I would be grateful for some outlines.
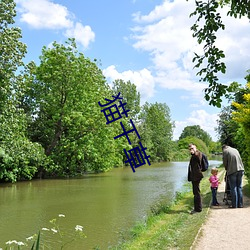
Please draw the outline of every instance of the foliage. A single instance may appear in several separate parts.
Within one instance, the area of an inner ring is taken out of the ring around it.
[[[238,149],[243,159],[246,169],[249,169],[249,153],[248,144],[246,138],[248,138],[249,130],[248,124],[246,123],[249,115],[247,110],[248,108],[249,102],[247,98],[250,94],[249,84],[250,80],[250,75],[248,74],[245,78],[248,83],[244,88],[237,83],[233,83],[236,87],[233,94],[228,97],[228,100],[233,103],[231,106],[225,107],[222,110],[219,116],[218,125],[217,131],[220,136],[220,140],[221,144],[227,144],[234,147]],[[246,171],[249,172],[249,170]]]
[[[249,177],[250,171],[250,156],[249,158],[250,148],[249,143],[247,143],[250,139],[250,95],[249,91],[250,87],[250,82],[248,82],[246,88],[248,89],[247,93],[243,95],[244,102],[242,103],[233,102],[232,104],[236,109],[237,110],[232,112],[233,118],[233,119],[241,125],[243,130],[244,137],[242,141],[243,144],[244,142],[245,149],[244,158],[246,158],[246,172]]]
[[[20,67],[24,65],[22,59],[25,55],[27,46],[20,41],[22,36],[19,28],[13,26],[14,22],[14,18],[16,14],[15,9],[15,2],[11,0],[5,0],[0,2],[0,87],[1,88],[0,95],[0,147],[2,151],[2,155],[0,163],[1,167],[0,172],[0,179],[2,180],[14,182],[21,179],[29,179],[33,178],[38,168],[46,162],[43,150],[40,145],[31,143],[26,135],[27,126],[26,117],[19,101],[23,97],[25,86],[22,73]]]
[[[194,12],[189,15],[198,17],[190,29],[193,31],[193,37],[197,38],[198,44],[204,44],[203,49],[203,54],[199,56],[196,52],[192,62],[196,63],[194,67],[199,69],[197,75],[201,76],[200,81],[204,81],[209,83],[209,87],[205,89],[205,99],[212,105],[219,107],[221,107],[221,103],[222,101],[221,97],[226,94],[227,91],[231,91],[230,87],[224,84],[219,83],[218,73],[226,73],[226,66],[223,60],[225,56],[224,52],[216,46],[216,35],[219,30],[224,30],[225,26],[222,21],[219,7],[222,7],[230,4],[230,10],[227,14],[236,18],[240,18],[243,16],[248,16],[250,19],[250,6],[248,0],[236,1],[238,0],[224,0],[220,1],[214,0],[196,1],[196,8]]]
[[[136,87],[137,86],[129,81],[127,83],[120,79],[118,81],[118,79],[114,81],[113,84],[112,90],[114,91],[114,95],[116,95],[120,92],[123,99],[123,102],[126,103],[126,109],[129,109],[129,117],[134,121],[138,120],[137,119],[137,117],[140,111],[140,94],[137,90]]]
[[[22,59],[26,53],[26,45],[19,40],[22,38],[21,30],[13,25],[14,23],[14,18],[16,15],[15,7],[16,5],[13,0],[5,0],[0,2],[0,64],[0,89],[1,87],[0,96],[0,113],[4,110],[6,105],[12,105],[15,100],[13,94],[18,94],[17,92],[13,93],[14,90],[17,90],[18,84],[20,84],[19,80],[16,74],[15,74],[19,67],[24,65]]]
[[[188,150],[186,149],[179,149],[179,148],[173,152],[172,160],[174,161],[178,161],[189,160],[190,158],[190,154]]]
[[[136,90],[136,85],[130,82],[131,81],[126,82],[120,79],[118,79],[113,82],[112,90],[113,92],[113,96],[117,96],[117,95],[120,91],[120,96],[122,99],[122,103],[125,104],[124,109],[129,110],[127,118],[124,114],[121,120],[118,121],[122,123],[126,131],[128,131],[132,128],[130,119],[133,122],[137,130],[139,122],[138,119],[138,115],[140,111],[140,93]],[[126,145],[125,149],[128,150],[139,146],[139,142],[140,140],[136,134],[137,133],[130,133],[129,136],[131,142],[131,146],[124,138],[123,140]],[[126,156],[123,152],[123,163],[127,160]],[[119,103],[117,99],[116,104],[119,108]],[[121,132],[117,132],[117,135],[121,133]],[[122,139],[123,138],[119,138],[117,141]],[[121,127],[120,126],[120,131],[121,131]]]
[[[212,139],[210,135],[205,131],[202,129],[201,129],[199,125],[194,125],[192,126],[188,126],[184,128],[179,138],[180,141],[182,139],[189,136],[196,137],[203,141],[208,147],[212,141]]]
[[[53,169],[43,169],[47,172],[63,175],[71,175],[88,171],[105,171],[117,165],[121,164],[121,151],[122,142],[117,142],[112,138],[117,134],[118,124],[113,124],[105,125],[105,119],[97,102],[111,96],[111,91],[106,83],[101,71],[98,67],[81,53],[78,52],[74,39],[69,39],[65,45],[54,42],[51,48],[43,48],[39,67],[32,63],[28,64],[29,76],[26,80],[29,85],[29,92],[27,92],[27,97],[23,102],[24,107],[31,107],[29,122],[29,135],[32,141],[40,143],[45,149],[46,155],[50,157],[59,168]]]
[[[184,138],[179,140],[178,143],[179,150],[180,149],[184,149],[182,150],[186,149],[187,152],[189,152],[188,149],[188,145],[191,143],[195,144],[198,150],[206,154],[207,156],[209,153],[209,151],[205,143],[200,139],[196,137],[192,136],[188,136]]]
[[[220,154],[222,151],[221,143],[219,141],[217,142],[211,142],[209,149],[210,153],[215,154]]]
[[[146,102],[142,107],[140,115],[140,131],[141,138],[143,145],[147,147],[147,154],[151,156],[151,161],[165,161],[170,160],[172,140],[172,136],[173,124],[170,118],[170,111],[168,106],[164,103],[160,103],[150,104]]]
[[[239,124],[235,121],[232,118],[232,109],[229,105],[228,107],[224,107],[221,111],[219,115],[218,124],[218,128],[217,126],[216,130],[220,137],[219,140],[221,143],[221,145],[225,144],[230,145],[234,147],[237,147],[235,139],[235,136],[239,128]]]

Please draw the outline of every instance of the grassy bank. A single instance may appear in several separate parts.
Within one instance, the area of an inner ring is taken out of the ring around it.
[[[193,195],[191,189],[191,183],[189,183],[184,187],[184,191],[176,194],[175,200],[169,205],[164,205],[164,202],[151,208],[151,212],[145,222],[138,223],[129,233],[118,246],[109,249],[118,250],[124,249],[128,250],[149,249],[157,249],[161,250],[166,249],[190,249],[200,228],[206,219],[211,199],[210,184],[206,176],[201,182],[201,188],[203,207],[203,211],[197,214],[191,215],[189,213],[193,208]],[[223,169],[221,172],[221,178],[223,178]]]

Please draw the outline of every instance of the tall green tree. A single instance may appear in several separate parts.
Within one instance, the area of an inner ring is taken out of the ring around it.
[[[0,3],[0,149],[1,153],[0,160],[0,180],[15,182],[20,179],[32,179],[36,173],[39,166],[46,164],[46,159],[42,147],[38,144],[31,143],[28,139],[26,133],[27,126],[26,117],[23,110],[20,106],[19,100],[23,98],[25,87],[21,70],[24,65],[22,60],[26,53],[26,45],[21,42],[20,40],[22,36],[20,29],[14,26],[14,18],[16,14],[15,8],[16,6],[15,2],[11,0],[2,0]]]
[[[181,150],[185,152],[185,154],[186,154],[190,156],[190,153],[188,149],[188,145],[191,143],[195,144],[196,145],[198,150],[199,150],[207,155],[209,154],[209,151],[207,145],[200,139],[194,136],[188,136],[184,138],[183,138],[178,141],[178,146],[180,151]]]
[[[0,96],[0,112],[4,110],[6,106],[11,105],[15,101],[14,94],[19,94],[12,92],[18,90],[20,82],[16,74],[18,68],[24,65],[22,60],[26,53],[26,45],[19,40],[23,37],[22,36],[20,28],[14,26],[14,18],[16,15],[15,9],[16,5],[13,0],[2,0],[0,3],[0,89],[1,87]]]
[[[216,129],[220,137],[219,141],[223,144],[225,143],[234,147],[238,148],[241,153],[244,151],[245,147],[245,142],[242,128],[241,124],[234,119],[233,118],[233,113],[238,109],[232,105],[223,108],[220,113],[219,115],[218,126]],[[235,102],[241,104],[247,104],[247,102],[244,97],[246,95],[250,93],[250,91],[248,87],[242,87],[239,83],[235,82],[234,81],[231,85],[234,90],[231,94],[227,96],[227,98],[230,103]],[[250,77],[249,73],[245,78],[247,82],[250,82]]]
[[[232,117],[234,121],[238,123],[239,128],[237,132],[238,136],[238,137],[235,138],[238,139],[239,150],[242,154],[243,156],[243,160],[245,164],[246,173],[249,179],[250,175],[250,156],[249,158],[250,150],[249,142],[250,136],[250,126],[249,128],[250,120],[250,79],[249,75],[245,78],[248,82],[245,89],[244,93],[240,99],[237,95],[236,100],[232,102],[232,106],[235,108],[232,112]],[[242,102],[237,102],[237,100],[239,100]]]
[[[234,121],[232,118],[232,110],[231,106],[227,106],[222,109],[219,115],[218,124],[218,128],[217,126],[216,130],[219,136],[219,140],[223,146],[223,144],[226,144],[235,147],[237,147],[237,143],[236,142],[235,137],[239,128],[240,127],[238,122]]]
[[[151,104],[147,102],[142,106],[140,117],[140,131],[141,139],[145,145],[148,149],[147,153],[151,156],[150,160],[155,161],[165,161],[170,160],[171,156],[173,129],[174,124],[171,120],[169,107],[164,103],[157,103]]]
[[[137,86],[129,81],[126,82],[120,79],[118,79],[114,81],[113,84],[112,90],[113,90],[115,95],[119,93],[120,91],[124,103],[128,103],[126,105],[126,109],[129,109],[129,116],[133,121],[135,120],[136,122],[139,113],[140,111],[140,94],[137,90],[136,87]]]
[[[30,77],[26,80],[29,84],[29,97],[24,100],[32,107],[29,130],[29,134],[32,141],[41,143],[45,149],[46,155],[50,157],[58,167],[51,169],[42,169],[51,174],[56,174],[71,175],[88,171],[105,171],[117,165],[121,164],[122,160],[121,152],[122,152],[123,141],[116,141],[112,138],[117,134],[118,124],[107,125],[98,102],[111,97],[112,93],[106,82],[102,73],[95,63],[84,57],[83,53],[79,53],[74,39],[70,39],[64,44],[59,44],[54,42],[52,48],[43,47],[40,59],[40,65],[30,64],[29,67]]]
[[[219,8],[227,5],[231,7],[227,14],[236,18],[240,18],[247,15],[250,20],[250,7],[249,0],[220,0],[222,1],[214,0],[201,0],[195,1],[196,5],[196,9],[189,15],[198,17],[190,29],[193,31],[193,35],[197,40],[199,44],[204,44],[203,49],[203,54],[198,55],[196,52],[193,60],[195,67],[199,69],[198,75],[201,81],[209,82],[209,86],[205,90],[205,99],[212,105],[220,107],[222,101],[221,97],[231,90],[228,86],[219,82],[218,74],[226,72],[226,65],[224,61],[225,55],[222,49],[217,47],[216,42],[218,31],[225,29]]]
[[[208,148],[212,140],[211,136],[198,125],[194,125],[192,126],[188,126],[184,128],[179,138],[180,141],[182,139],[189,136],[196,137],[203,141],[207,146]]]

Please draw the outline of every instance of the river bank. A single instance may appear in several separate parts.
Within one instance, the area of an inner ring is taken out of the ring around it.
[[[201,187],[203,206],[203,210],[200,214],[190,215],[190,212],[193,207],[193,196],[190,182],[185,186],[183,192],[177,194],[174,200],[170,206],[158,205],[159,209],[151,212],[146,221],[139,223],[130,231],[130,233],[119,245],[110,249],[116,250],[127,249],[125,250],[152,249],[157,249],[161,250],[166,249],[190,249],[198,234],[200,229],[207,218],[210,207],[211,197],[210,184],[208,180],[208,175],[201,181]],[[223,181],[224,170],[221,170],[220,179]]]

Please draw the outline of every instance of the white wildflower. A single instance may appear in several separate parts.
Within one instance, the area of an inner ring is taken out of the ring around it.
[[[50,229],[46,228],[42,228],[43,231],[50,231]]]
[[[65,215],[64,214],[60,214],[57,216],[61,217],[65,217]]]
[[[53,228],[51,228],[51,232],[52,230],[55,234],[56,233],[59,231]]]
[[[27,237],[26,240],[27,241],[31,240],[35,237],[33,236],[29,236],[31,237]]]
[[[17,245],[21,246],[26,244],[24,244],[24,243],[20,241],[21,242],[17,242]]]
[[[83,231],[83,226],[79,225],[76,225],[75,228],[76,231]]]
[[[17,241],[15,240],[11,240],[7,242],[6,243],[6,244],[10,244],[9,245],[13,243],[17,244]]]

